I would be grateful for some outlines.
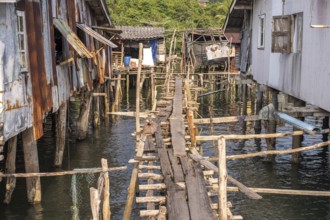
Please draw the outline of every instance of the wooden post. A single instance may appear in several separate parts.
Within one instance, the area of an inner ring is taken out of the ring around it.
[[[24,155],[25,167],[25,171],[29,173],[32,172],[39,172],[39,167],[38,154],[36,141],[34,140],[33,129],[34,128],[30,128],[22,132],[22,138]],[[34,204],[32,203],[37,203],[41,202],[41,192],[40,177],[30,177],[26,179],[27,189],[27,194],[28,202]]]
[[[15,136],[8,140],[8,149],[6,165],[6,173],[15,173],[16,167],[15,165],[16,161],[16,157],[17,141],[17,136]],[[11,177],[7,178],[6,188],[6,192],[4,202],[5,204],[9,204],[11,200],[12,194],[16,186],[16,178],[14,177]]]
[[[139,61],[137,77],[136,86],[136,136],[137,140],[139,140],[140,124],[140,80],[142,68],[142,63],[143,47],[143,43],[139,43]]]
[[[89,119],[89,114],[91,106],[92,101],[92,97],[90,93],[88,92],[87,92],[81,101],[80,112],[78,119],[77,126],[77,140],[82,140],[86,138],[88,129]]]
[[[151,79],[151,101],[152,107],[155,105],[156,99],[155,95],[156,93],[155,78],[155,74],[152,70]]]
[[[133,169],[129,187],[128,190],[127,196],[124,213],[123,218],[123,220],[130,220],[131,218],[131,214],[132,208],[135,192],[138,175],[138,167],[140,164],[141,163],[137,163]]]
[[[301,147],[301,143],[303,139],[303,135],[299,136],[293,136],[292,139],[292,149],[295,149]],[[292,163],[297,164],[300,162],[300,153],[296,153],[292,154]],[[294,106],[297,107],[301,107],[305,106],[305,102],[297,99],[295,98],[293,98]],[[293,127],[293,131],[300,131],[300,129]],[[296,119],[304,120],[304,117],[299,117]]]
[[[103,201],[103,220],[110,220],[111,215],[110,206],[110,184],[108,170],[108,164],[106,159],[102,159],[101,161],[102,167],[103,176],[104,180],[104,184]]]
[[[256,114],[258,115],[260,110],[262,109],[263,101],[263,92],[260,85],[258,83],[257,93],[256,98],[257,96],[256,105]],[[260,134],[262,129],[261,124],[261,120],[257,120],[256,122],[255,120],[255,127],[254,125],[255,134]],[[261,146],[261,139],[257,138],[259,139],[255,139],[255,141],[257,148],[260,148]]]
[[[100,97],[98,96],[93,96],[93,101],[92,99],[93,105],[93,126],[94,128],[98,128],[100,125],[100,120],[101,122],[100,115]],[[98,92],[98,88],[96,91]]]
[[[93,220],[99,220],[99,209],[100,201],[99,194],[98,190],[93,187],[91,187],[90,190],[90,203],[92,212]]]
[[[60,106],[56,119],[56,148],[54,164],[55,167],[60,167],[62,166],[64,150],[65,148],[66,131],[67,111],[67,102],[65,102]]]
[[[227,177],[226,158],[226,145],[224,137],[220,137],[218,141],[218,146],[219,158],[218,162],[219,168],[219,173],[218,177],[219,181],[218,200],[219,214],[219,220],[227,220]]]
[[[272,99],[272,103],[274,106],[276,112],[278,109],[278,91],[273,89],[271,91]],[[276,133],[276,129],[277,125],[276,120],[269,120],[269,122],[267,132],[270,133]],[[275,150],[276,148],[276,138],[272,138],[270,139],[266,139],[267,145],[268,150]],[[270,161],[274,161],[275,159],[275,155],[268,155],[267,158]]]

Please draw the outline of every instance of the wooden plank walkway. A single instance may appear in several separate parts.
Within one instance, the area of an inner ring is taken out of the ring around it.
[[[135,158],[141,161],[146,157],[158,158],[150,167],[148,173],[140,171],[139,178],[148,178],[148,185],[139,185],[139,189],[148,190],[144,197],[137,197],[136,203],[146,203],[150,205],[146,209],[140,212],[140,217],[159,217],[161,210],[166,210],[165,218],[171,220],[187,220],[191,219],[202,220],[212,220],[217,218],[212,209],[202,169],[200,165],[189,158],[186,150],[185,131],[183,109],[183,92],[182,79],[178,77],[175,79],[173,101],[168,103],[168,105],[159,105],[157,109],[159,113],[154,121],[157,129],[153,135],[144,139],[144,153]],[[171,140],[170,144],[164,144],[164,138]],[[149,165],[144,165],[140,163],[140,167],[147,169]],[[160,194],[165,189],[165,196],[155,196]],[[150,169],[156,165],[160,170]],[[154,148],[154,155],[150,154]],[[166,137],[169,133],[171,137]],[[147,160],[142,163],[147,163]]]

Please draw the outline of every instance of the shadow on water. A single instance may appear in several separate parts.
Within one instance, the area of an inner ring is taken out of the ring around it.
[[[323,155],[323,149],[303,152],[302,163],[296,167],[290,163],[291,155],[276,156],[275,164],[264,163],[263,157],[228,161],[228,173],[246,185],[252,187],[300,189],[309,190],[330,190],[330,178],[328,156]],[[12,203],[8,206],[0,205],[0,219],[9,220],[19,219],[28,220],[36,219],[41,220],[73,219],[73,200],[71,196],[73,186],[76,186],[80,219],[90,219],[91,215],[89,204],[89,184],[94,184],[98,177],[85,175],[77,177],[76,183],[72,183],[72,176],[52,177],[41,178],[43,200],[39,206],[29,206],[27,202],[25,184],[25,179],[18,179],[16,188],[13,195]],[[63,169],[68,170],[79,168],[87,168],[100,167],[100,158],[107,158],[111,167],[127,165],[127,161],[134,156],[134,137],[130,135],[135,131],[135,118],[113,117],[108,125],[104,125],[97,129],[90,128],[87,140],[76,143],[74,135],[75,129],[74,119],[77,115],[79,103],[73,102],[71,106],[70,132],[66,148]],[[239,193],[229,193],[229,199],[233,204],[233,213],[242,215],[246,220],[275,220],[279,219],[294,220],[308,220],[312,219],[330,220],[330,198],[275,195],[263,195],[264,199],[260,200],[251,200]],[[254,98],[250,95],[254,93],[248,90],[246,103],[241,99],[239,88],[228,88],[223,92],[200,99],[201,103],[200,114],[204,117],[209,117],[210,106],[212,107],[213,117],[228,116],[234,116],[242,114],[254,114]],[[122,219],[131,172],[133,165],[129,164],[129,170],[110,173],[112,219]],[[41,171],[54,171],[52,166],[54,157],[55,141],[51,124],[45,124],[46,134],[38,144],[39,156]],[[253,123],[239,123],[214,126],[214,134],[232,134],[253,133]],[[254,140],[250,140],[243,142],[228,142],[228,155],[239,154],[256,151]],[[128,97],[124,95],[121,107],[122,111],[134,111],[135,90],[132,88]],[[291,147],[291,137],[277,139],[277,149],[287,149]],[[304,147],[321,141],[321,136],[312,136],[306,135],[303,143]],[[202,143],[204,155],[213,155],[213,148],[211,143]],[[308,118],[309,122],[322,127],[322,119]],[[202,126],[201,135],[209,135],[209,126]],[[278,127],[278,132],[291,131],[292,126]],[[139,219],[138,215],[139,209],[135,207],[132,214],[132,219]],[[0,198],[3,199],[5,184],[2,180]],[[261,149],[266,150],[266,142],[262,140]],[[247,108],[243,109],[244,104]]]

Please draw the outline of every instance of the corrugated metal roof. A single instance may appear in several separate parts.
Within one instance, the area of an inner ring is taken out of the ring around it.
[[[133,26],[119,26],[115,28],[122,31],[122,32],[120,35],[121,39],[126,40],[145,40],[159,38],[164,38],[164,32],[165,32],[164,28],[160,27],[153,27]]]
[[[93,30],[93,29],[82,23],[77,23],[77,27],[84,31],[85,32],[89,35],[94,38],[100,42],[113,48],[117,48],[117,46],[109,40],[107,39],[97,32]]]
[[[225,33],[226,38],[227,36],[228,41],[231,41],[231,43],[238,44],[241,42],[240,38],[240,34],[238,33]]]
[[[65,20],[55,18],[54,17],[53,22],[55,26],[62,34],[77,53],[82,57],[92,58],[93,56],[93,55],[86,47],[78,37],[70,28],[68,24],[64,21]]]

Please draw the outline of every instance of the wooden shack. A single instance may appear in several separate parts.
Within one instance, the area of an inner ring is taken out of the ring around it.
[[[165,48],[165,32],[164,28],[160,27],[135,26],[116,26],[116,30],[120,32],[115,39],[116,44],[121,48],[113,51],[113,59],[115,68],[119,68],[123,66],[123,60],[124,56],[129,56],[134,59],[138,58],[139,47],[139,43],[143,43],[144,48],[152,48],[152,54],[155,65],[165,62],[166,49]]]
[[[38,172],[39,168],[36,141],[44,135],[43,123],[46,116],[51,113],[58,112],[57,123],[57,145],[54,166],[60,166],[62,162],[65,140],[65,135],[67,103],[70,97],[77,92],[83,93],[88,92],[90,93],[105,82],[105,77],[111,73],[111,49],[117,46],[103,36],[102,31],[97,31],[91,26],[112,26],[105,0],[0,0],[0,117],[1,154],[7,141],[8,155],[1,155],[2,160],[11,161],[15,161],[16,145],[18,133],[22,135],[26,172]],[[40,181],[28,179],[28,200],[32,203],[41,201]],[[6,172],[15,172],[15,168],[6,166]]]
[[[235,55],[234,48],[231,48],[230,43],[226,37],[221,29],[196,29],[194,30],[189,30],[184,33],[184,40],[185,44],[184,48],[185,48],[184,54],[186,62],[191,63],[195,69],[202,67],[217,66],[223,65],[228,61],[228,57],[234,57]]]

